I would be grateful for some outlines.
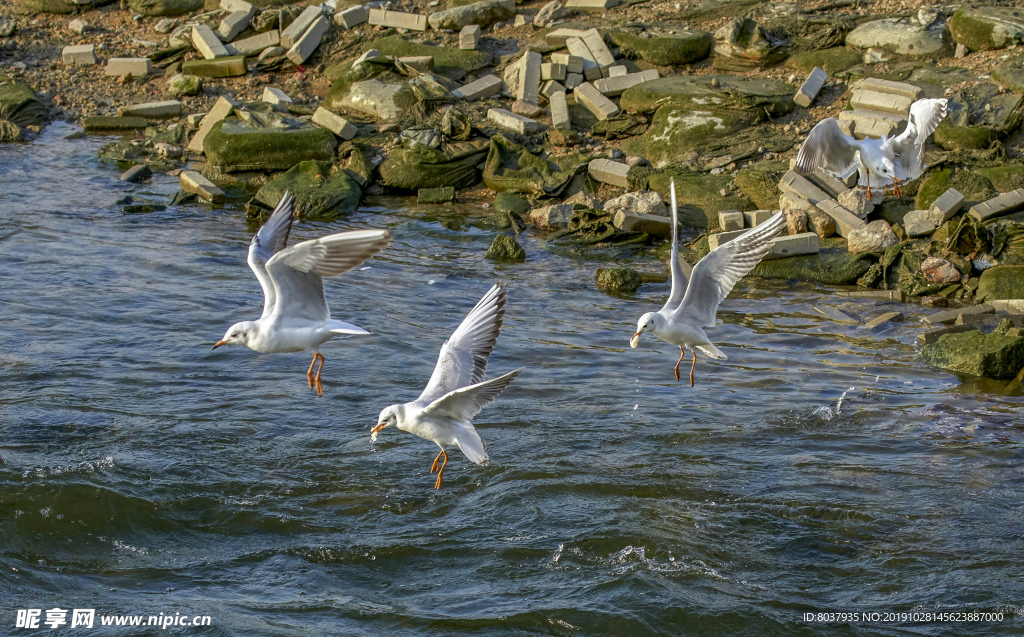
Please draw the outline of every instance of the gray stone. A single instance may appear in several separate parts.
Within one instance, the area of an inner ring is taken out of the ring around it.
[[[545,41],[548,45],[556,48],[568,46],[568,39],[574,37],[581,38],[585,32],[584,30],[567,28],[559,28],[549,31],[544,37]]]
[[[565,7],[567,10],[600,13],[619,5],[618,0],[567,0]]]
[[[607,77],[617,77],[629,74],[628,68],[624,65],[615,65],[617,66],[612,66],[607,69]]]
[[[626,90],[641,83],[654,80],[659,79],[660,75],[657,70],[652,69],[646,71],[618,76],[599,79],[594,81],[593,85],[598,91],[607,96],[615,96],[620,95]]]
[[[545,27],[568,16],[568,12],[562,4],[560,0],[554,0],[544,5],[534,18],[534,24],[538,27]]]
[[[369,17],[368,11],[364,8],[360,6],[354,6],[338,12],[336,12],[332,20],[335,25],[349,29],[367,22]]]
[[[280,42],[280,38],[279,31],[275,29],[234,42],[232,45],[238,54],[247,56],[257,54],[271,47],[277,47]]]
[[[627,178],[629,166],[625,164],[606,159],[594,159],[588,165],[588,174],[598,181],[623,188],[629,188],[629,183]]]
[[[226,57],[229,55],[226,49],[212,29],[205,25],[196,25],[192,27],[192,42],[197,51],[202,55],[204,59],[211,59],[219,57]]]
[[[199,154],[203,154],[203,143],[206,136],[216,123],[228,117],[232,113],[235,104],[223,96],[218,98],[209,112],[202,120],[197,131],[189,143],[187,149],[192,152]]]
[[[291,48],[322,15],[321,5],[317,4],[306,8],[280,33],[280,46],[286,49]]]
[[[565,86],[567,90],[572,90],[579,87],[585,80],[582,73],[567,73],[565,82]]]
[[[773,212],[769,210],[755,210],[753,211],[746,211],[742,212],[744,218],[745,224],[748,228],[754,228],[768,221],[773,216]]]
[[[969,214],[977,220],[982,221],[1006,214],[1024,206],[1024,188],[1002,194],[985,202],[974,205],[969,209]]]
[[[741,230],[744,228],[744,217],[742,212],[733,210],[728,210],[718,212],[719,225],[720,229],[725,232]]]
[[[531,119],[503,109],[491,108],[487,114],[488,121],[501,128],[521,134],[529,134],[535,132],[541,128],[541,124]]]
[[[549,80],[541,87],[540,94],[542,96],[550,102],[551,97],[556,93],[565,93],[566,91],[565,87],[557,81],[553,80]]]
[[[1015,2],[1014,6],[1002,7],[961,5],[948,24],[953,39],[970,51],[983,51],[1000,49],[1024,43],[1024,13],[1020,9],[1020,2]]]
[[[369,11],[368,23],[372,25],[376,25],[394,28],[402,28],[417,31],[425,31],[427,28],[427,16],[417,14],[405,13],[377,8],[374,8]]]
[[[949,188],[946,192],[933,202],[929,210],[941,216],[941,224],[948,220],[959,211],[965,199],[963,194],[953,188]]]
[[[575,89],[574,93],[578,102],[586,108],[600,120],[606,120],[619,114],[620,110],[614,103],[601,93],[590,83],[584,82]]]
[[[73,32],[80,35],[84,34],[88,28],[89,24],[86,20],[80,19],[76,19],[69,22],[67,26],[68,29]]]
[[[532,16],[520,14],[515,16],[513,26],[517,28],[525,26],[532,24]]]
[[[463,27],[459,35],[459,48],[462,50],[475,50],[478,46],[481,35],[481,26],[474,24]]]
[[[846,35],[846,45],[863,49],[878,47],[903,55],[914,56],[931,56],[949,52],[951,48],[944,25],[934,28],[926,28],[915,22],[905,22],[895,19],[882,19],[862,24]]]
[[[600,33],[595,27],[584,32],[582,39],[591,53],[595,62],[603,70],[615,64],[615,60],[603,39]]]
[[[887,222],[883,220],[876,220],[861,228],[851,231],[846,238],[848,243],[848,250],[851,254],[872,253],[882,252],[887,248],[895,245],[900,242]]]
[[[823,87],[828,78],[827,73],[818,67],[815,67],[801,86],[794,98],[795,103],[807,109]]]
[[[321,15],[313,23],[302,35],[286,53],[286,57],[296,65],[300,65],[308,59],[319,46],[323,38],[329,30],[330,26],[330,22],[326,17]]]
[[[200,173],[193,170],[183,170],[179,176],[179,186],[183,191],[197,194],[201,197],[212,203],[220,203],[224,201],[225,197],[225,193]]]
[[[620,210],[614,213],[612,220],[614,226],[625,232],[644,232],[652,236],[669,239],[672,233],[670,217],[644,214],[626,210]]]
[[[668,211],[659,193],[651,191],[643,191],[639,192],[630,192],[606,201],[604,205],[604,210],[610,212],[616,212],[620,210],[627,210],[647,215],[668,216]]]
[[[120,181],[123,181],[132,183],[141,181],[148,178],[153,174],[151,170],[146,164],[137,164],[120,175]]]
[[[68,46],[64,47],[62,51],[62,60],[65,65],[95,65],[97,61],[95,54],[95,48],[93,44],[88,45]]]
[[[265,87],[261,99],[261,101],[276,105],[289,103],[293,103],[293,100],[285,93],[281,89],[274,87]]]
[[[906,213],[903,220],[904,227],[908,236],[915,237],[930,234],[940,226],[943,222],[941,213],[937,213],[930,210],[914,210]]]
[[[574,206],[568,203],[564,203],[534,209],[530,211],[530,217],[532,222],[540,228],[550,230],[562,229],[567,228],[569,220],[573,217]]]
[[[516,99],[537,104],[540,83],[542,58],[539,53],[527,50],[516,64],[517,68],[517,78],[516,89],[513,93]]]
[[[119,76],[130,75],[134,77],[143,77],[148,75],[151,71],[151,61],[147,58],[109,58],[104,71],[105,75],[110,76]]]
[[[179,73],[174,75],[169,79],[167,93],[176,97],[191,96],[199,94],[202,90],[202,80],[197,76]]]
[[[255,7],[251,7],[249,11],[235,11],[231,13],[222,20],[218,29],[218,34],[222,41],[226,42],[230,42],[249,26],[250,22],[256,11]]]
[[[346,141],[352,139],[356,134],[357,130],[355,126],[344,118],[322,107],[318,107],[310,121],[315,124],[330,130],[336,135]]]
[[[487,27],[496,23],[510,19],[516,14],[515,0],[484,0],[484,1],[448,9],[431,14],[428,19],[431,28],[437,31],[444,29],[458,30],[467,25],[478,25],[482,27]]]
[[[491,97],[500,94],[503,82],[496,75],[487,75],[457,89],[451,92],[454,97],[471,101],[478,99]]]

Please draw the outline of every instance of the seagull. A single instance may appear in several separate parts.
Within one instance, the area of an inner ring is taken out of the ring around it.
[[[650,331],[663,340],[680,347],[680,357],[674,369],[676,381],[680,380],[679,367],[685,356],[685,348],[689,348],[693,355],[689,383],[694,387],[694,372],[697,349],[712,358],[723,360],[728,357],[710,341],[703,328],[715,327],[715,317],[718,307],[741,277],[747,274],[771,249],[771,240],[785,227],[785,220],[781,212],[775,214],[769,220],[711,251],[693,267],[689,284],[678,261],[678,213],[673,179],[670,188],[673,230],[670,264],[672,285],[669,298],[659,311],[644,314],[638,321],[637,330],[630,340],[631,347],[636,348],[642,333]]]
[[[869,199],[872,184],[884,188],[895,183],[894,191],[897,197],[901,196],[899,186],[922,175],[926,167],[924,163],[924,144],[947,114],[947,99],[920,99],[911,105],[907,127],[900,135],[890,138],[884,135],[878,139],[857,140],[843,132],[835,118],[828,118],[815,125],[802,145],[797,157],[796,170],[802,174],[808,174],[819,168],[827,170],[844,181],[859,169],[859,185],[866,186]]]
[[[322,396],[321,374],[325,358],[319,351],[320,346],[339,334],[370,334],[367,330],[355,325],[332,319],[324,294],[322,277],[337,276],[358,266],[391,243],[387,230],[361,230],[338,233],[286,247],[293,220],[294,196],[286,191],[271,216],[254,237],[249,248],[248,263],[262,286],[265,298],[263,315],[255,321],[240,322],[230,327],[213,349],[230,344],[241,344],[261,353],[295,352],[312,350],[314,357],[307,373],[308,386]],[[313,368],[319,359],[320,365],[314,377]]]
[[[488,381],[483,381],[488,359],[495,345],[502,323],[507,292],[499,285],[493,285],[441,348],[439,358],[431,378],[421,395],[413,402],[388,406],[380,412],[378,423],[371,431],[371,441],[375,441],[379,432],[390,425],[436,443],[441,449],[432,465],[431,474],[437,472],[434,489],[440,488],[448,459],[447,446],[458,446],[470,461],[481,466],[488,463],[486,447],[471,421],[485,406],[496,398],[525,368],[520,368]]]

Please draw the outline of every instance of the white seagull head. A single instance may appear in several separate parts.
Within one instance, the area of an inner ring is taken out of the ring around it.
[[[382,410],[378,418],[378,423],[371,431],[371,442],[375,441],[380,431],[389,426],[398,426],[400,409],[402,409],[403,405],[391,405]]]
[[[639,342],[640,336],[646,331],[656,330],[660,324],[661,316],[656,312],[649,312],[640,317],[637,324],[637,330],[630,340],[630,346],[635,349]]]
[[[229,328],[222,339],[216,343],[213,347],[213,350],[223,345],[236,344],[247,345],[250,339],[255,337],[257,329],[255,322],[251,321],[247,321],[237,323]]]

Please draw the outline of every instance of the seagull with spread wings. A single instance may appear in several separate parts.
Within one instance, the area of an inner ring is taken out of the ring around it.
[[[921,176],[925,170],[924,159],[924,143],[947,115],[947,99],[922,99],[912,103],[906,129],[898,136],[858,140],[844,133],[835,118],[828,118],[816,124],[803,143],[797,156],[796,171],[802,174],[808,174],[819,168],[830,172],[844,181],[859,169],[859,185],[866,186],[869,199],[872,185],[883,188],[895,184],[894,190],[897,197],[901,196],[899,186]]]
[[[503,320],[507,291],[499,285],[494,285],[477,304],[441,348],[439,358],[431,378],[421,395],[413,402],[388,406],[380,412],[378,423],[371,431],[371,442],[388,425],[435,442],[441,449],[433,463],[430,474],[437,473],[434,489],[440,488],[448,458],[446,447],[457,446],[474,464],[485,465],[488,460],[486,447],[471,421],[485,406],[496,398],[525,368],[520,368],[488,381],[483,381],[489,357],[496,343]]]
[[[337,276],[356,267],[390,244],[390,236],[386,230],[361,230],[338,233],[286,247],[293,221],[294,196],[286,192],[270,217],[253,239],[249,248],[248,263],[262,286],[265,298],[263,314],[258,320],[237,323],[228,329],[223,338],[214,345],[214,349],[226,344],[241,344],[261,353],[313,351],[314,357],[307,373],[308,386],[323,395],[321,375],[325,358],[319,351],[320,346],[338,335],[369,334],[367,330],[355,325],[332,319],[324,294],[323,277]],[[314,376],[313,369],[319,359],[320,365]]]
[[[670,189],[673,229],[670,265],[672,283],[670,295],[664,306],[658,311],[644,314],[638,321],[637,330],[630,340],[631,347],[636,348],[643,333],[649,331],[660,338],[680,347],[680,357],[674,369],[676,381],[680,380],[679,367],[685,356],[685,349],[690,349],[693,357],[690,374],[690,385],[694,386],[694,373],[697,349],[712,358],[723,360],[728,357],[710,341],[703,329],[715,327],[715,318],[718,307],[739,280],[749,272],[771,249],[771,240],[785,227],[785,219],[781,212],[772,216],[769,220],[711,251],[694,266],[688,283],[678,260],[678,213],[673,180]]]

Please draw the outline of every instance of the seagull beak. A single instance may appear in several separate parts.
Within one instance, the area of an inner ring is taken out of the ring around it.
[[[371,442],[375,441],[380,431],[384,429],[388,423],[384,422],[375,426],[371,431]]]
[[[631,348],[636,348],[638,344],[642,331],[641,332],[637,332],[632,336],[630,340],[630,344]]]
[[[902,197],[899,186],[901,185],[901,180],[897,177],[893,176],[892,178],[895,184],[894,188],[894,192],[897,197]]]
[[[223,340],[220,340],[214,345],[212,349],[216,349],[221,346],[224,345],[228,344],[228,342]]]

